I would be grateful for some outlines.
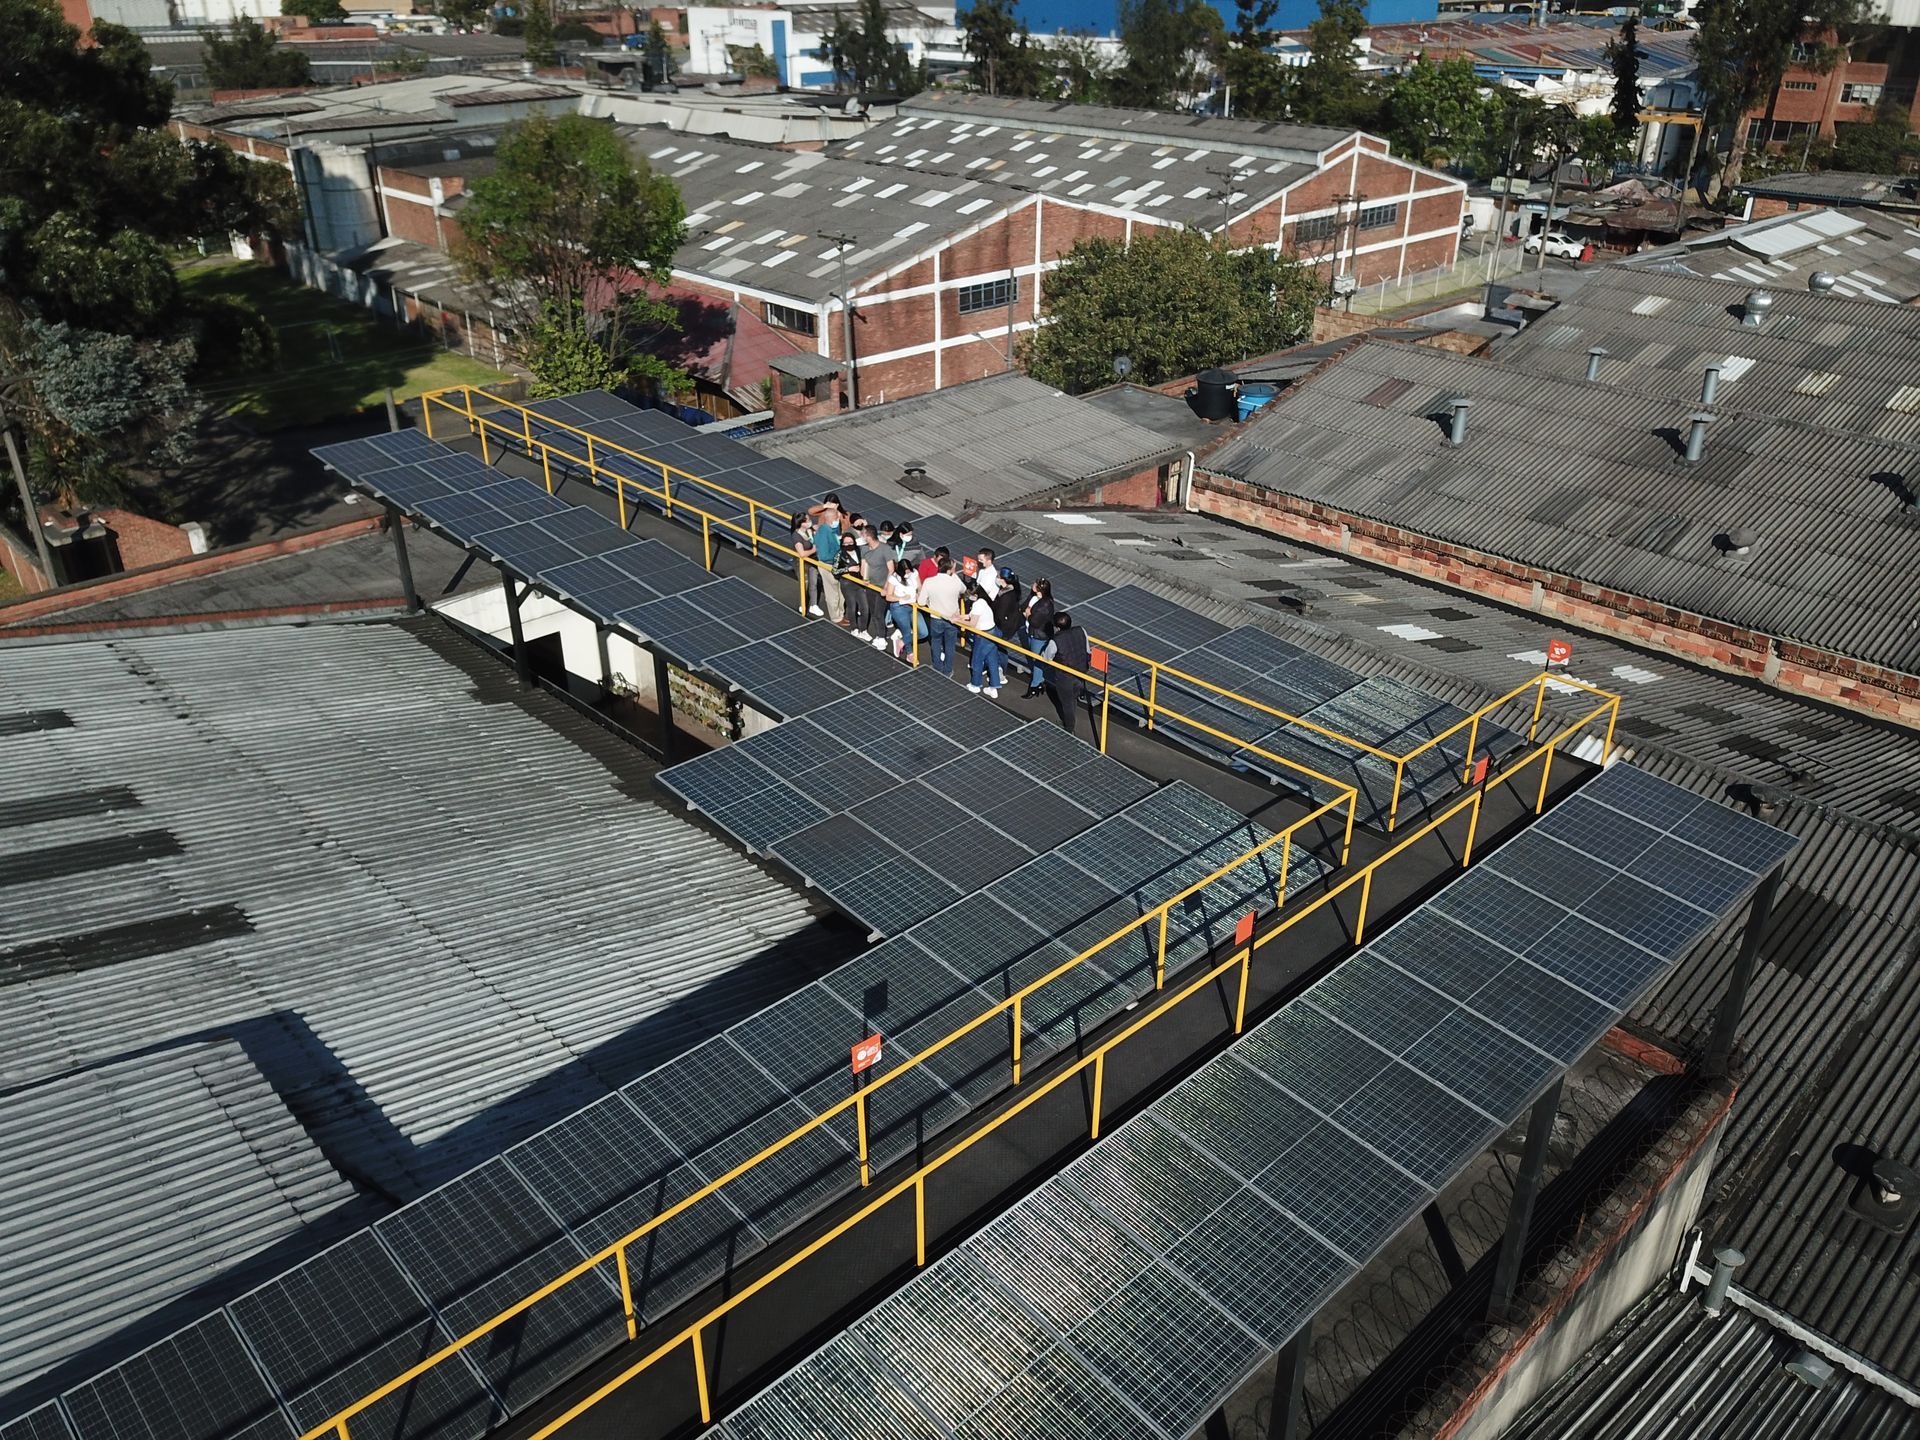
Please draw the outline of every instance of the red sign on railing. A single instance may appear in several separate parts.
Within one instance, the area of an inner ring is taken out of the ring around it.
[[[1471,783],[1475,786],[1484,785],[1487,779],[1490,767],[1490,756],[1481,756],[1473,767]]]
[[[1571,646],[1569,641],[1558,639],[1553,639],[1548,641],[1546,649],[1547,664],[1563,664],[1569,661],[1571,654]]]
[[[851,1072],[857,1075],[869,1069],[880,1061],[883,1051],[882,1036],[877,1033],[851,1046]]]
[[[1250,941],[1253,935],[1255,923],[1255,912],[1247,912],[1240,919],[1237,925],[1235,935],[1235,943],[1243,945]]]
[[[1109,652],[1105,648],[1093,647],[1089,653],[1089,667],[1092,672],[1104,674],[1108,672],[1110,664]]]

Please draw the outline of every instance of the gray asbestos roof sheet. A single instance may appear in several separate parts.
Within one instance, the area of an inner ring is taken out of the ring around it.
[[[1862,209],[1837,209],[1791,213],[1695,237],[1630,257],[1620,263],[1631,270],[1654,270],[1790,292],[1807,293],[1811,277],[1822,272],[1835,278],[1832,295],[1905,305],[1920,297],[1920,229],[1897,215]]]
[[[967,120],[981,124],[1103,136],[1177,141],[1184,145],[1234,153],[1265,154],[1308,163],[1354,133],[1342,128],[1198,116],[1178,111],[1157,111],[944,92],[927,92],[903,102],[900,108],[906,114]]]
[[[1164,436],[1119,418],[1022,375],[1010,373],[748,439],[747,443],[764,454],[796,461],[839,483],[855,483],[892,493],[907,460],[925,463],[930,481],[947,488],[937,507],[948,513],[1017,502],[1097,478],[1128,475],[1158,463],[1183,449]],[[903,514],[925,513],[927,498],[899,492]]]
[[[1684,1435],[1692,1440],[1899,1440],[1920,1430],[1920,1416],[1898,1398],[1837,1367],[1831,1384],[1819,1391],[1797,1379],[1783,1366],[1802,1346],[1751,1312],[1730,1306],[1718,1319],[1704,1313],[1699,1288],[1686,1295],[1664,1288],[1637,1305],[1504,1434],[1507,1440],[1637,1440],[1641,1437]]]
[[[1495,357],[1533,375],[1582,380],[1592,345],[1608,350],[1599,378],[1605,385],[1685,403],[1698,399],[1705,365],[1723,365],[1717,404],[1769,416],[1887,439],[1920,440],[1920,309],[1883,302],[1899,285],[1877,297],[1851,298],[1844,294],[1780,293],[1760,328],[1742,324],[1743,300],[1755,283],[1605,266],[1571,297],[1493,351]],[[1863,275],[1895,283],[1872,267],[1845,271],[1857,280]],[[1835,242],[1843,260],[1860,249],[1844,237]],[[1918,261],[1908,256],[1902,264],[1910,273]],[[1920,251],[1920,235],[1908,244]]]
[[[0,1392],[23,1382],[56,1360],[294,1233],[356,1195],[353,1187],[325,1159],[239,1043],[186,1043],[0,1096],[0,1155],[10,1157],[0,1201],[0,1358]]]
[[[1368,341],[1276,400],[1240,435],[1203,462],[1203,468],[1270,490],[1766,633],[1908,671],[1920,670],[1920,634],[1910,624],[1920,605],[1920,530],[1889,477],[1915,473],[1920,449],[1859,436],[1849,437],[1724,408],[1708,433],[1703,461],[1685,466],[1677,454],[1694,404],[1557,378],[1535,355],[1494,363],[1418,346]],[[1464,446],[1446,444],[1446,404],[1458,394],[1474,400]],[[1738,526],[1757,532],[1749,555],[1723,551],[1721,538]],[[1879,315],[1895,307],[1854,306]]]

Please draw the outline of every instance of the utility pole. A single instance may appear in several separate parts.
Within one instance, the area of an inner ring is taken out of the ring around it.
[[[4,404],[0,404],[0,438],[4,443],[11,470],[18,489],[23,509],[23,521],[34,543],[40,564],[49,589],[57,586],[58,582],[50,553],[15,438],[12,425],[5,411]]]
[[[836,258],[839,264],[840,289],[838,296],[842,306],[843,382],[843,396],[849,409],[858,409],[858,390],[854,366],[852,301],[847,281],[846,254],[857,242],[853,236],[823,231],[820,236],[836,245]]]
[[[1560,188],[1561,175],[1567,159],[1564,125],[1560,135],[1556,137],[1554,166],[1548,205],[1541,235],[1541,243],[1536,262],[1536,276],[1543,274],[1547,250],[1546,238],[1552,233],[1554,213]]]
[[[1223,210],[1222,240],[1227,249],[1231,249],[1230,225],[1234,187],[1233,183],[1238,176],[1231,167],[1210,168],[1208,173],[1222,182],[1221,198]]]
[[[1503,185],[1500,204],[1497,211],[1495,231],[1487,268],[1487,289],[1483,305],[1491,306],[1491,295],[1499,254],[1504,243],[1507,203],[1511,195],[1514,159],[1518,144],[1521,116],[1517,106],[1513,118],[1513,126],[1502,175]]]

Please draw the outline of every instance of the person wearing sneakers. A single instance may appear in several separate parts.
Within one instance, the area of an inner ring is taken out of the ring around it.
[[[969,691],[997,699],[1004,680],[1000,649],[996,642],[996,619],[992,605],[983,589],[977,583],[969,586],[966,594],[963,624],[970,634],[971,660]]]
[[[791,518],[792,548],[796,558],[796,566],[803,576],[804,592],[807,598],[806,612],[818,618],[825,613],[819,603],[818,568],[807,563],[817,557],[817,549],[813,540],[813,522],[805,512],[795,512]]]
[[[841,593],[848,625],[853,637],[868,643],[872,640],[874,594],[862,583],[868,576],[866,538],[853,528],[841,538],[835,570],[838,587]]]
[[[835,503],[822,507],[821,517],[813,521],[812,541],[818,559],[826,568],[810,567],[817,586],[814,604],[824,604],[827,618],[837,625],[844,627],[848,626],[842,601],[841,587],[836,578],[838,561],[842,543],[841,512]]]
[[[918,594],[917,567],[904,559],[894,561],[886,582],[884,595],[889,623],[894,627],[893,654],[911,662],[914,649],[914,628],[918,619],[914,607]]]
[[[954,666],[959,625],[963,615],[963,582],[943,550],[937,560],[937,568],[932,577],[921,582],[919,602],[925,611],[934,669],[940,673],[951,676]]]
[[[1024,612],[1025,623],[1020,644],[1026,649],[1043,654],[1052,637],[1055,612],[1051,583],[1047,578],[1035,579]],[[1045,667],[1036,661],[1031,667],[1025,698],[1032,699],[1042,694],[1045,687]]]

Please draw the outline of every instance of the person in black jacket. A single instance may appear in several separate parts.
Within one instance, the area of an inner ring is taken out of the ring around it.
[[[1051,583],[1047,578],[1035,579],[1024,610],[1024,627],[1018,641],[1023,647],[1036,653],[1044,651],[1053,634],[1055,614]],[[1040,694],[1045,684],[1044,666],[1033,663],[1025,698],[1034,698]]]
[[[1044,685],[1054,704],[1062,725],[1071,734],[1075,729],[1075,713],[1086,692],[1082,678],[1090,663],[1090,650],[1086,633],[1073,624],[1070,612],[1061,611],[1054,617],[1052,638],[1041,653],[1046,659],[1059,662],[1059,667],[1049,672]]]

